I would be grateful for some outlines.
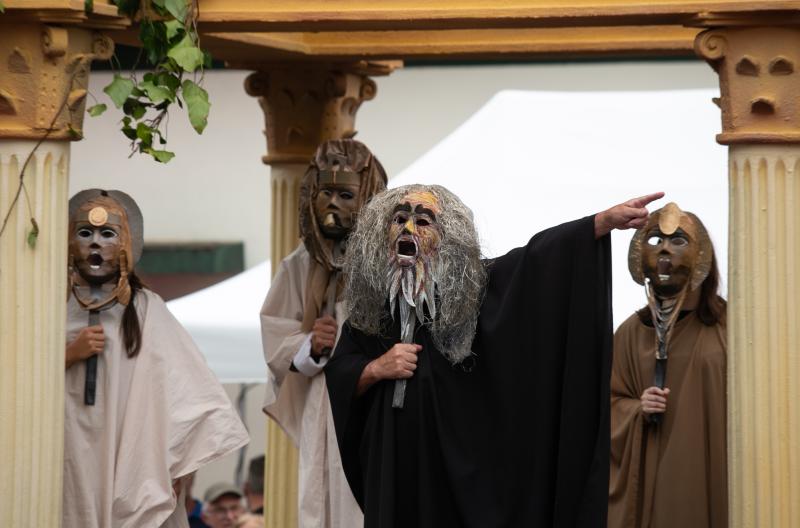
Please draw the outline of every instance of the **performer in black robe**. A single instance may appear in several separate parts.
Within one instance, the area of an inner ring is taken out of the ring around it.
[[[491,261],[482,262],[470,212],[456,197],[441,187],[410,186],[386,192],[365,207],[349,246],[347,298],[351,315],[326,373],[338,441],[347,478],[365,514],[365,527],[481,527],[606,526],[609,437],[609,383],[611,358],[610,229],[635,227],[647,220],[645,205],[661,194],[635,199],[602,213],[540,232],[525,246]],[[405,397],[398,397],[397,379],[405,379]]]

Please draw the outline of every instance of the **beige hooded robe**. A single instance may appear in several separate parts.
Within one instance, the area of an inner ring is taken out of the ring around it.
[[[168,310],[163,300],[150,290],[139,290],[135,297],[142,333],[141,351],[135,358],[128,358],[121,339],[120,330],[124,306],[118,304],[99,314],[105,337],[105,349],[98,357],[96,405],[84,405],[85,362],[76,363],[66,370],[64,471],[63,492],[63,528],[110,528],[189,527],[183,501],[177,501],[172,488],[173,481],[226,454],[247,444],[250,439],[221,385],[188,334]],[[88,322],[88,314],[71,295],[68,303],[67,342],[71,342]]]
[[[644,390],[653,385],[655,362],[655,344],[654,329],[642,323],[636,314],[627,319],[615,333],[611,389],[611,463],[608,528],[727,528],[726,387],[726,328],[724,324],[707,326],[692,312],[676,322],[669,347],[665,386],[670,389],[662,423],[656,426],[646,421],[641,409],[640,397]]]
[[[320,371],[311,376],[289,370],[292,362],[310,335],[301,330],[308,275],[311,268],[311,257],[302,244],[281,262],[261,311],[262,340],[268,371],[264,411],[277,422],[299,449],[299,479],[298,516],[300,528],[357,528],[363,526],[363,515],[351,492],[343,471],[325,383],[324,372]],[[335,317],[340,328],[346,318],[342,304],[337,303]]]

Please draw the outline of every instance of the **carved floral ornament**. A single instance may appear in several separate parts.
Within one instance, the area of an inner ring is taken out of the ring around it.
[[[29,26],[12,27],[0,37],[0,119],[0,137],[28,139],[39,138],[49,129],[48,139],[79,139],[82,126],[91,60],[109,59],[113,52],[113,41],[100,33],[79,29],[41,25],[38,33]]]
[[[266,163],[281,162],[294,162],[305,163],[320,143],[330,139],[348,138],[354,136],[355,117],[358,109],[362,103],[375,97],[377,90],[376,83],[365,74],[348,72],[346,68],[319,68],[297,69],[276,68],[254,72],[245,80],[245,88],[248,94],[258,98],[265,115],[267,141],[269,154],[264,158]]]

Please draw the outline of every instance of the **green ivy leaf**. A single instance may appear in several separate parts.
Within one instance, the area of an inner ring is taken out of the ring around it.
[[[107,105],[101,103],[90,107],[87,110],[90,116],[95,117],[103,114],[107,109]]]
[[[186,0],[165,0],[164,6],[171,15],[175,17],[176,20],[182,23],[185,23],[188,7]]]
[[[83,139],[83,137],[81,133],[74,129],[70,122],[67,126],[68,128],[67,132],[71,139],[75,140],[79,140]]]
[[[115,74],[112,82],[104,88],[103,92],[107,93],[114,103],[117,108],[120,108],[131,94],[135,86],[132,80],[121,77],[119,74]]]
[[[0,14],[1,14],[5,12],[5,8],[3,2],[0,0]]]
[[[167,55],[175,61],[184,71],[193,72],[203,64],[204,58],[203,52],[199,48],[195,46],[190,36],[186,35],[182,40],[168,51]]]
[[[121,129],[122,133],[129,139],[133,141],[137,139],[137,133],[135,129],[130,126],[130,121],[125,122],[125,119],[130,119],[126,117],[123,121],[123,126]]]
[[[89,14],[93,12],[93,0],[85,0],[84,4],[84,8],[86,13]]]
[[[147,56],[148,61],[153,65],[158,65],[163,59],[169,46],[166,24],[161,21],[154,22],[149,20],[142,20],[140,30],[139,37]]]
[[[185,29],[183,23],[176,20],[172,20],[165,22],[166,32],[167,39],[171,41],[174,37],[178,36],[181,32],[185,32]]]
[[[132,98],[128,98],[123,106],[123,112],[127,115],[132,116],[135,120],[141,119],[145,115],[146,111],[147,104],[142,104],[139,100]]]
[[[31,249],[35,249],[35,248],[39,233],[39,228],[38,224],[34,218],[31,218],[32,230],[28,233],[27,240],[28,245]]]
[[[167,72],[161,72],[156,75],[154,80],[154,84],[167,87],[174,93],[175,93],[181,84],[180,79],[177,75]]]
[[[183,91],[183,97],[186,103],[190,122],[198,134],[202,134],[206,126],[210,108],[210,104],[208,98],[208,93],[200,86],[190,80],[185,80],[182,85]]]
[[[152,146],[152,137],[153,129],[146,124],[141,122],[137,124],[136,132],[136,136],[140,141],[143,148],[146,149]]]
[[[176,155],[172,152],[164,150],[158,150],[150,148],[145,148],[144,152],[151,155],[156,161],[163,163],[168,163]]]
[[[139,83],[139,87],[153,103],[157,104],[163,101],[174,101],[175,93],[167,87],[157,86],[151,81],[143,81]]]

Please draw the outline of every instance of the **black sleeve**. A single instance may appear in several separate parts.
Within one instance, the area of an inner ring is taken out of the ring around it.
[[[359,448],[365,425],[370,401],[373,397],[371,389],[359,397],[356,393],[358,381],[364,369],[373,358],[367,353],[367,337],[362,333],[351,326],[348,321],[342,327],[342,333],[331,359],[324,369],[336,434],[345,474],[354,496],[363,510],[363,486],[359,455]]]
[[[495,435],[506,447],[497,454],[496,485],[510,514],[509,525],[590,526],[605,526],[607,503],[610,430],[609,391],[612,341],[610,235],[595,240],[593,216],[545,230],[533,237],[527,245],[489,263],[489,282],[479,324],[477,351],[487,370],[496,423]]]

